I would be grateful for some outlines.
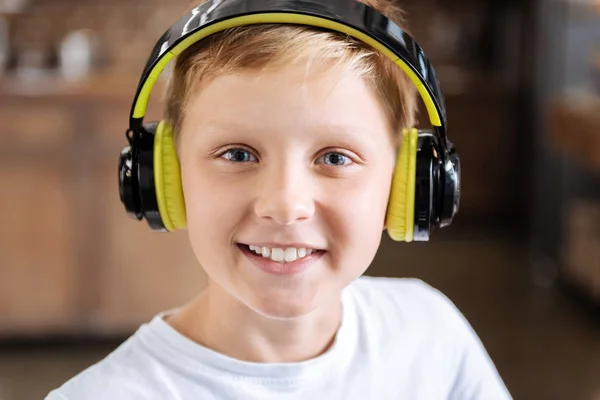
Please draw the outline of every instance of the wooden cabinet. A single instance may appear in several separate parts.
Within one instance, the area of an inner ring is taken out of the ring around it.
[[[0,121],[2,121],[2,134],[0,134],[0,146],[5,147],[17,146],[38,147],[44,148],[65,142],[69,138],[67,137],[75,131],[74,121],[72,111],[64,107],[59,107],[55,104],[39,104],[31,109],[22,102],[19,104],[3,104],[0,110]],[[17,135],[9,135],[8,132],[17,133]]]
[[[600,228],[600,203],[594,196],[577,194],[576,187],[567,187],[563,190],[570,193],[563,195],[566,199],[562,208],[563,240],[560,246],[561,278],[576,286],[579,291],[595,303],[600,304]],[[578,96],[554,101],[550,109],[550,120],[552,144],[554,151],[587,171],[594,178],[584,184],[591,193],[598,193],[600,168],[600,117],[598,113],[600,109],[600,96]],[[570,182],[585,182],[584,178],[571,173],[569,177]]]
[[[73,192],[66,177],[67,166],[60,162],[32,163],[11,163],[1,162],[0,167],[0,184],[2,195],[0,249],[0,334],[44,332],[48,329],[62,330],[67,327],[76,313],[77,304],[75,293],[77,234],[74,223],[75,214],[71,213],[73,197]]]
[[[555,101],[550,106],[550,120],[552,144],[556,151],[587,166],[594,171],[600,173],[600,96],[588,95],[584,95]]]
[[[562,273],[564,279],[575,285],[580,291],[594,302],[600,305],[600,202],[587,200],[573,201],[565,211],[565,239],[561,249]]]
[[[128,333],[160,311],[181,305],[202,289],[206,282],[205,275],[193,256],[185,232],[169,233],[152,233],[146,223],[129,219],[119,199],[117,173],[118,157],[121,149],[127,144],[124,133],[127,126],[130,97],[137,81],[130,80],[89,83],[91,87],[66,88],[53,94],[32,97],[0,91],[0,181],[2,204],[0,211],[0,336],[88,333]],[[155,102],[150,104],[148,115],[152,117],[160,116],[160,106]],[[116,86],[121,82],[121,90],[103,94],[101,86]]]

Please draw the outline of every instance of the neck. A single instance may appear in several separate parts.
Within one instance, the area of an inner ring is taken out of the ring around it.
[[[340,296],[307,315],[292,319],[276,319],[263,316],[230,295],[217,284],[209,283],[208,287],[194,300],[168,319],[168,323],[188,338],[206,347],[225,355],[242,361],[268,363],[300,362],[323,354],[331,345],[341,322],[342,309]]]

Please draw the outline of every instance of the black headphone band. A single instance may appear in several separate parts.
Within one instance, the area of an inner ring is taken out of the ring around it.
[[[163,69],[172,59],[196,42],[212,34],[232,27],[260,23],[272,23],[301,24],[321,27],[348,34],[370,45],[383,53],[395,62],[408,76],[417,88],[426,107],[434,132],[442,141],[441,145],[446,148],[446,111],[443,97],[435,71],[420,46],[402,29],[380,13],[356,0],[348,0],[324,2],[316,0],[210,0],[193,9],[182,17],[164,33],[154,47],[141,76],[134,98],[130,114],[130,131],[137,132],[142,126],[145,113],[151,90]]]

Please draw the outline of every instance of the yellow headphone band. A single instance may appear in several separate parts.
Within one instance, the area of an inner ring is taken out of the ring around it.
[[[430,121],[438,137],[445,139],[446,114],[443,97],[434,71],[419,45],[403,30],[377,11],[355,0],[336,1],[308,0],[209,0],[186,14],[165,33],[156,45],[147,63],[138,86],[131,110],[129,132],[137,132],[142,126],[150,95],[156,81],[168,63],[174,58],[195,43],[213,34],[230,28],[253,24],[272,23],[308,25],[345,33],[371,46],[395,62],[406,74],[416,87],[426,107]]]

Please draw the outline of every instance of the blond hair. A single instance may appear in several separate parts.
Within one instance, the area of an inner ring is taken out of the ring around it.
[[[415,123],[417,104],[416,89],[404,72],[388,58],[368,45],[347,35],[310,26],[271,24],[258,24],[231,28],[212,35],[189,47],[173,61],[173,66],[166,89],[165,118],[173,127],[176,137],[181,128],[190,99],[197,94],[207,82],[222,74],[232,73],[241,70],[263,70],[268,67],[273,67],[290,65],[301,60],[306,61],[307,65],[325,65],[329,67],[349,68],[368,83],[377,93],[393,131],[399,133],[404,128],[412,127]],[[394,0],[358,0],[377,10],[398,25],[403,23],[403,11]]]

